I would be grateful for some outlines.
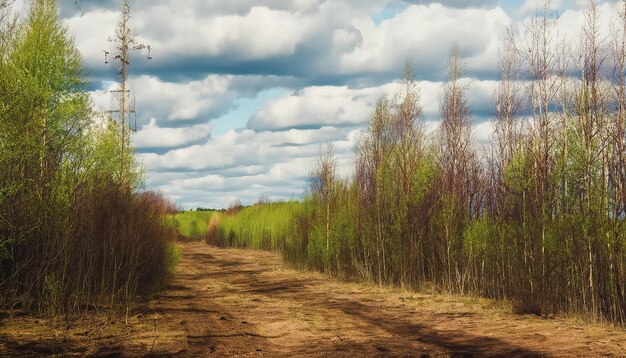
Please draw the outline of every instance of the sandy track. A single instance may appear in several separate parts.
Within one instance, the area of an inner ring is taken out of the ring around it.
[[[569,318],[548,319],[531,316],[515,316],[504,306],[480,299],[416,293],[395,289],[339,282],[316,273],[304,273],[285,268],[279,256],[273,253],[246,250],[209,247],[201,243],[187,243],[183,245],[183,258],[175,278],[162,294],[132,312],[128,326],[121,320],[95,314],[84,316],[68,325],[60,322],[43,324],[35,318],[6,318],[0,321],[0,354],[126,355],[237,356],[305,356],[311,357],[404,356],[416,357],[431,356],[626,356],[626,330],[600,325],[586,325]]]

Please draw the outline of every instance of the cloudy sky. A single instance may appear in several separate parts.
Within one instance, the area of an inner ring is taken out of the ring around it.
[[[130,83],[136,99],[137,132],[132,139],[147,170],[147,187],[160,190],[185,208],[226,206],[236,198],[248,205],[263,195],[275,200],[301,197],[320,143],[333,142],[338,156],[340,169],[345,175],[351,171],[354,145],[376,99],[381,95],[394,93],[406,59],[412,59],[420,84],[425,116],[429,128],[436,127],[445,63],[456,41],[469,83],[469,94],[478,140],[485,140],[489,134],[490,99],[498,80],[497,63],[498,48],[506,27],[520,28],[524,20],[535,13],[535,0],[311,0],[132,0],[132,22],[138,42],[151,45],[151,60],[143,53],[134,53],[130,68]],[[103,50],[113,48],[107,40],[115,32],[121,0],[78,0],[60,0],[61,15],[83,56],[90,75],[95,104],[106,111],[110,106],[109,90],[116,87],[115,68],[104,64]],[[562,0],[552,2],[565,29],[576,29],[582,21],[582,0]],[[600,10],[608,16],[615,16],[616,2],[606,0]],[[575,38],[578,30],[572,30],[571,38]]]

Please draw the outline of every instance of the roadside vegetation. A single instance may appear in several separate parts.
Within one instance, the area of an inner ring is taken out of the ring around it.
[[[569,312],[591,319],[626,324],[626,81],[626,2],[611,33],[601,34],[596,1],[590,0],[578,48],[567,47],[558,30],[558,19],[547,10],[527,24],[524,35],[508,33],[501,48],[501,83],[494,94],[493,140],[481,152],[474,138],[462,64],[454,50],[447,66],[449,76],[441,101],[441,125],[433,134],[425,131],[419,87],[409,64],[403,78],[404,90],[393,98],[383,97],[378,101],[355,149],[354,174],[351,178],[338,178],[332,146],[323,147],[311,176],[311,186],[303,204],[290,203],[257,205],[221,219],[215,239],[220,244],[279,250],[295,266],[322,271],[336,276],[418,289],[435,285],[446,292],[477,295],[514,301],[519,312],[534,313]]]
[[[268,250],[279,250],[292,243],[287,243],[291,217],[294,213],[302,210],[302,203],[294,201],[285,202],[261,203],[247,207],[241,207],[233,204],[217,221],[215,228],[206,239],[222,246],[232,246]]]
[[[81,58],[66,29],[59,20],[56,0],[33,0],[25,16],[18,17],[11,13],[12,1],[1,1],[0,13],[0,307],[51,313],[72,313],[96,307],[127,307],[139,297],[150,294],[161,287],[176,261],[176,248],[170,243],[175,237],[175,230],[164,222],[163,216],[173,212],[174,206],[159,193],[141,191],[142,172],[129,145],[129,131],[117,122],[93,112]]]
[[[219,211],[211,210],[197,210],[193,211],[189,210],[190,211],[182,211],[168,216],[168,219],[179,234],[182,239],[201,240],[204,238],[209,228],[209,224],[214,216],[218,217],[221,213]]]

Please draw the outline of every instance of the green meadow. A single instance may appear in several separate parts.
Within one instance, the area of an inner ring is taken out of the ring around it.
[[[181,235],[188,238],[202,238],[207,232],[209,223],[213,215],[220,215],[219,211],[184,211],[172,215],[171,217],[174,227],[178,232]]]
[[[288,233],[292,219],[293,214],[302,210],[303,204],[295,201],[288,201],[286,202],[278,202],[261,205],[256,205],[242,208],[235,214],[225,214],[219,220],[215,240],[218,245],[229,246],[248,247],[258,249],[264,249],[279,250],[283,241],[288,239]]]

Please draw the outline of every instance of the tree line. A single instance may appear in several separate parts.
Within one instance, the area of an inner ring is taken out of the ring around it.
[[[511,300],[533,312],[572,312],[594,319],[626,324],[626,0],[610,33],[601,34],[597,0],[589,0],[578,46],[571,46],[558,31],[558,20],[547,1],[541,14],[528,21],[522,34],[506,33],[500,53],[501,81],[493,96],[492,142],[480,149],[474,137],[467,85],[456,47],[447,65],[448,78],[444,85],[440,106],[440,127],[432,134],[425,130],[418,82],[409,63],[405,69],[402,92],[394,97],[380,97],[355,148],[354,173],[350,178],[339,178],[332,146],[323,147],[311,175],[311,185],[299,210],[294,210],[289,229],[271,245],[298,267],[320,270],[341,277],[419,289],[434,285],[448,292]],[[243,244],[233,237],[237,232],[217,228],[217,242]]]
[[[119,123],[93,111],[82,60],[66,27],[60,23],[56,0],[32,0],[25,16],[12,13],[12,1],[2,1],[0,13],[0,306],[53,313],[81,311],[90,307],[128,307],[137,297],[154,291],[162,284],[173,264],[172,249],[169,239],[176,234],[164,224],[163,215],[174,207],[159,193],[141,191],[142,181],[141,169],[128,147],[130,131],[121,129]]]

